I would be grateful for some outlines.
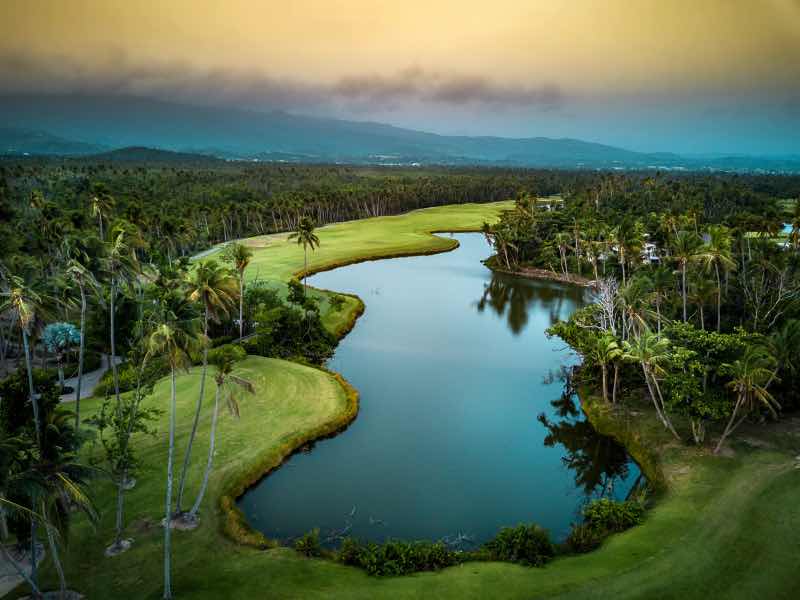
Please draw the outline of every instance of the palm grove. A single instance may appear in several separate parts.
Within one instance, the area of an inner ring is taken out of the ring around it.
[[[115,535],[104,552],[109,559],[126,551],[134,542],[126,525],[125,494],[136,485],[136,477],[155,477],[159,474],[138,471],[134,435],[156,435],[158,417],[166,411],[168,422],[164,507],[164,598],[171,597],[171,529],[191,530],[199,525],[213,462],[220,405],[239,417],[238,396],[254,390],[252,383],[235,373],[235,363],[250,353],[320,362],[331,355],[336,340],[321,326],[318,304],[296,280],[290,284],[287,300],[263,281],[246,286],[244,277],[252,252],[237,241],[226,245],[219,261],[162,260],[164,255],[150,248],[138,225],[115,216],[112,196],[91,194],[86,200],[85,211],[95,217],[93,228],[62,237],[51,251],[44,271],[40,257],[18,253],[4,256],[0,269],[0,345],[6,378],[0,382],[0,546],[6,559],[27,582],[34,595],[40,595],[37,563],[42,557],[42,540],[59,576],[61,594],[68,598],[67,583],[58,554],[64,550],[74,509],[78,508],[94,522],[99,518],[92,497],[92,480],[110,477],[116,489]],[[194,364],[200,368],[200,384],[188,444],[180,457],[175,454],[176,376]],[[104,364],[111,366],[96,386],[95,395],[105,398],[98,410],[82,420],[81,409],[83,374]],[[204,457],[192,456],[202,406],[213,392],[213,407],[208,454]],[[144,402],[153,392],[154,383],[166,375],[171,383],[168,405],[157,406]],[[318,245],[312,220],[301,221],[300,235],[303,245]],[[199,488],[191,490],[186,478],[191,469],[202,469]],[[65,373],[77,374],[73,388],[65,386]]]
[[[513,210],[506,212],[498,223],[483,229],[497,253],[488,264],[504,270],[521,271],[586,285],[591,289],[592,303],[548,331],[566,341],[583,359],[579,381],[594,388],[606,403],[633,402],[643,394],[652,405],[659,421],[677,439],[702,444],[712,438],[714,452],[720,452],[728,438],[748,419],[778,418],[782,411],[797,409],[799,399],[793,380],[799,366],[794,355],[800,339],[800,201],[779,200],[732,182],[710,179],[691,186],[687,180],[654,175],[627,177],[608,175],[565,196],[563,204],[545,206],[533,196],[521,193]]]

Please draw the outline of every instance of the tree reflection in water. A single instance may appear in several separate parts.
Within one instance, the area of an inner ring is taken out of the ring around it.
[[[630,489],[614,489],[627,486],[626,482],[631,468],[631,461],[624,447],[608,436],[598,433],[587,420],[582,419],[571,382],[571,374],[566,368],[557,376],[565,381],[562,395],[551,403],[559,420],[551,420],[544,414],[539,414],[538,419],[549,431],[543,443],[550,448],[560,443],[568,453],[562,459],[567,467],[574,472],[576,487],[582,488],[588,500],[600,497],[613,497],[619,499],[626,497],[641,484],[642,476],[640,472]]]
[[[501,317],[505,316],[509,328],[514,335],[519,335],[526,327],[530,313],[542,309],[546,311],[552,324],[566,316],[566,311],[570,311],[582,303],[585,291],[580,288],[494,273],[489,283],[485,284],[483,294],[476,304],[477,310],[482,313],[488,308]]]

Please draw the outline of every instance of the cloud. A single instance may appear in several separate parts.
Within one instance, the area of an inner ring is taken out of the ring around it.
[[[0,53],[0,88],[8,93],[50,93],[129,94],[157,97],[162,99],[253,108],[299,108],[320,107],[333,103],[387,111],[403,103],[416,102],[438,105],[490,105],[497,108],[508,107],[551,109],[564,103],[564,94],[554,85],[501,84],[482,76],[435,72],[412,66],[390,75],[369,74],[344,77],[332,82],[317,82],[275,77],[261,72],[214,69],[201,69],[184,62],[133,62],[120,49],[104,52],[91,66],[66,56],[40,56],[17,52]]]
[[[468,76],[425,71],[418,67],[411,67],[389,77],[376,75],[344,78],[332,87],[332,91],[336,94],[353,101],[378,103],[389,102],[403,99],[454,105],[477,104],[489,104],[531,107],[539,106],[549,108],[559,105],[564,99],[560,89],[553,85],[531,86],[521,85],[502,85],[481,76]]]

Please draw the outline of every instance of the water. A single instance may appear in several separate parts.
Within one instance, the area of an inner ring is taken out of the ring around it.
[[[493,274],[479,262],[492,253],[480,234],[456,234],[461,245],[456,251],[439,255],[377,261],[348,266],[313,276],[311,285],[359,294],[367,310],[338,348],[329,368],[342,373],[361,393],[360,413],[352,426],[337,437],[317,443],[310,453],[299,453],[245,494],[238,504],[253,525],[272,538],[289,540],[317,526],[332,545],[340,533],[377,541],[389,538],[414,539],[452,539],[466,533],[465,545],[486,541],[503,526],[534,521],[551,530],[556,539],[563,539],[587,498],[603,494],[623,498],[640,473],[620,445],[597,433],[584,421],[564,380],[562,368],[575,362],[558,339],[547,340],[544,330],[557,319],[567,317],[584,302],[584,289]]]

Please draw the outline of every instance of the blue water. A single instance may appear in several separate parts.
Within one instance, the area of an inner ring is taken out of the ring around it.
[[[343,374],[362,394],[358,418],[344,433],[316,444],[310,452],[296,454],[284,465],[245,494],[238,503],[252,524],[273,539],[289,540],[317,526],[331,545],[340,533],[377,541],[389,538],[416,539],[452,539],[461,533],[477,544],[493,536],[500,527],[534,520],[562,539],[587,499],[601,494],[624,498],[640,471],[618,444],[596,433],[583,419],[561,375],[563,368],[576,362],[559,339],[546,339],[545,329],[557,319],[566,318],[585,301],[585,290],[558,284],[494,275],[479,262],[492,252],[479,234],[456,234],[461,247],[445,254],[361,263],[318,274],[309,280],[313,286],[359,294],[367,308],[352,332],[342,341],[328,367]]]

